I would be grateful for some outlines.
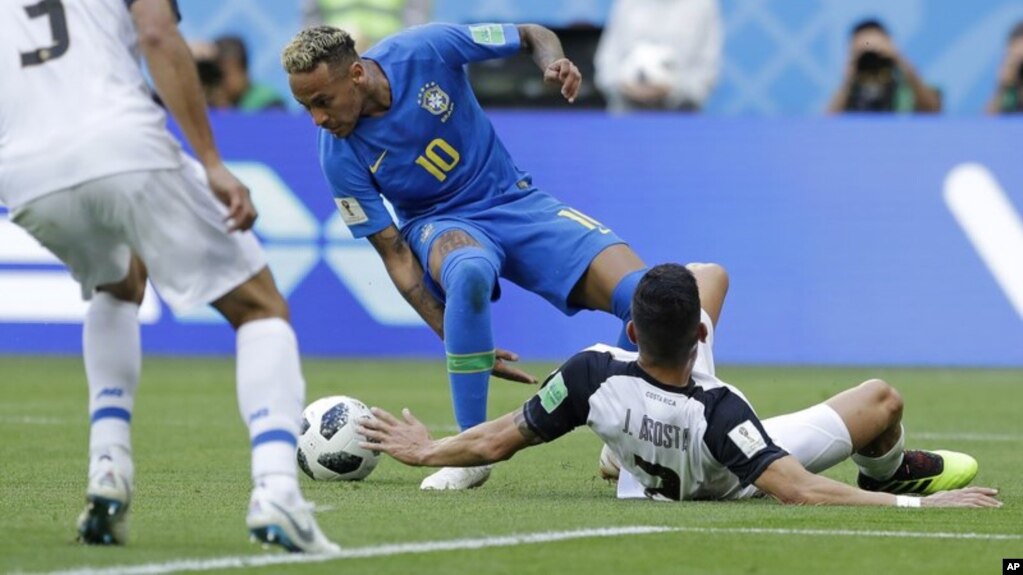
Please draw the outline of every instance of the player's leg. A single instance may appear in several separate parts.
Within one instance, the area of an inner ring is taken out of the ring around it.
[[[449,227],[440,229],[428,249],[428,269],[434,284],[442,288],[445,300],[444,327],[445,334],[444,341],[449,379],[455,416],[460,429],[464,430],[486,421],[489,380],[495,359],[495,349],[491,321],[491,301],[495,291],[500,261],[493,249],[475,238],[467,227]],[[489,477],[490,465],[476,468],[445,468],[427,477],[421,484],[421,489],[465,489],[482,485]]]
[[[132,218],[135,223],[128,238],[133,247],[147,265],[151,277],[166,302],[176,309],[186,309],[210,302],[236,330],[237,355],[236,382],[240,414],[249,431],[254,489],[247,518],[249,530],[257,540],[282,546],[291,551],[328,552],[337,548],[322,535],[298,487],[296,451],[306,386],[301,371],[297,340],[288,319],[288,305],[275,285],[256,237],[248,232],[228,233],[223,221],[227,211],[212,196],[195,164],[185,169],[154,172],[145,192],[132,196]]]
[[[616,345],[625,349],[636,350],[635,344],[629,340],[624,327],[631,318],[631,299],[636,287],[647,268],[637,254],[627,244],[615,244],[607,247],[597,254],[573,289],[569,297],[569,302],[576,307],[606,311],[611,313],[622,320],[622,328]]]
[[[858,483],[861,488],[876,491],[926,494],[967,486],[977,474],[977,462],[967,454],[947,451],[905,450],[905,435],[902,420],[903,403],[900,394],[890,385],[879,379],[873,379],[837,395],[826,402],[842,419],[848,429],[854,452],[852,458],[860,469]]]
[[[127,177],[101,179],[40,198],[18,210],[13,219],[65,263],[81,286],[83,298],[91,301],[84,320],[83,333],[83,353],[89,393],[89,465],[86,506],[78,521],[78,540],[88,544],[124,544],[126,540],[126,518],[130,505],[134,472],[131,443],[131,422],[141,366],[141,352],[138,311],[145,287],[145,268],[130,252],[120,235],[122,208],[115,193],[120,187],[137,185],[142,176],[132,175]]]

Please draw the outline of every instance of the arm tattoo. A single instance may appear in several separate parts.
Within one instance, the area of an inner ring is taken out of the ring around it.
[[[520,433],[529,445],[536,445],[543,442],[541,438],[532,430],[526,421],[523,410],[519,410],[514,417],[514,421],[517,428]]]

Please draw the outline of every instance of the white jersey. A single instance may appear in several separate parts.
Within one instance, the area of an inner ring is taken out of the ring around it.
[[[165,112],[152,100],[140,66],[136,31],[127,5],[135,0],[3,0],[0,4],[0,201],[13,210],[36,198],[104,176],[133,171],[181,167],[180,147],[166,128]]]
[[[774,461],[787,454],[775,445],[743,395],[705,370],[695,369],[687,387],[674,387],[659,383],[638,365],[637,354],[601,344],[578,353],[548,378],[542,390],[522,407],[526,423],[543,440],[550,441],[584,424],[589,426],[617,456],[622,466],[642,484],[648,496],[673,500],[732,499],[749,496],[756,491],[750,484]]]

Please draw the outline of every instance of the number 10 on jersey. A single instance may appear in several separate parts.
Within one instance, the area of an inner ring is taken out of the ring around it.
[[[441,182],[445,181],[447,175],[458,163],[460,159],[460,154],[451,145],[441,138],[435,138],[426,147],[424,154],[417,157],[416,164],[422,167]]]

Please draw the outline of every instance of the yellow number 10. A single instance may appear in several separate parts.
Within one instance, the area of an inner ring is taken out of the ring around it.
[[[436,138],[428,144],[423,155],[418,156],[416,160],[416,164],[424,168],[432,175],[442,182],[446,179],[447,175],[458,163],[460,159],[460,155],[451,145],[441,138]],[[444,154],[443,156],[438,151]]]

